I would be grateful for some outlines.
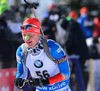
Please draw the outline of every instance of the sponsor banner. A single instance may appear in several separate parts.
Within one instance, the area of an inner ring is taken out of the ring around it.
[[[12,68],[10,69],[4,69],[0,70],[0,91],[14,91],[14,81],[16,76],[17,70],[16,68]],[[20,91],[18,90],[17,90],[15,91]]]

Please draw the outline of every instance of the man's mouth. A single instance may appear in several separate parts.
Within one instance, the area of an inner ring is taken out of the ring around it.
[[[32,41],[28,41],[30,42],[25,42],[28,44],[32,43]]]

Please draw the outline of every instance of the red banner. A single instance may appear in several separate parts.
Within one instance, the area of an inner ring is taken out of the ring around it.
[[[10,69],[4,69],[0,70],[0,91],[14,91],[14,81],[16,76],[17,70],[16,68],[12,68]]]

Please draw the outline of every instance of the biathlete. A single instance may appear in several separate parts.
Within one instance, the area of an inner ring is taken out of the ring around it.
[[[14,82],[17,88],[23,89],[26,85],[28,82],[31,86],[36,87],[36,91],[71,91],[70,87],[68,85],[70,81],[69,79],[70,75],[69,65],[68,64],[68,60],[64,51],[60,45],[54,41],[49,39],[46,39],[49,50],[51,55],[55,60],[55,62],[50,59],[46,54],[44,50],[44,47],[42,39],[40,36],[41,35],[40,32],[41,31],[40,28],[41,24],[37,18],[30,17],[24,21],[22,26],[21,27],[21,31],[23,39],[25,43],[19,46],[16,52],[17,66],[17,71],[16,78]],[[26,51],[28,56],[24,56],[24,51],[26,45],[27,49]],[[28,77],[28,72],[30,72],[30,77]],[[24,58],[26,57],[26,59]]]

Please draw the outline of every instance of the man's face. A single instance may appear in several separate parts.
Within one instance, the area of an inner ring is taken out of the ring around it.
[[[31,33],[22,33],[23,39],[27,46],[27,47],[31,47],[31,48],[35,47],[35,46],[39,41],[39,34]],[[27,37],[28,37],[28,38],[27,39]]]

